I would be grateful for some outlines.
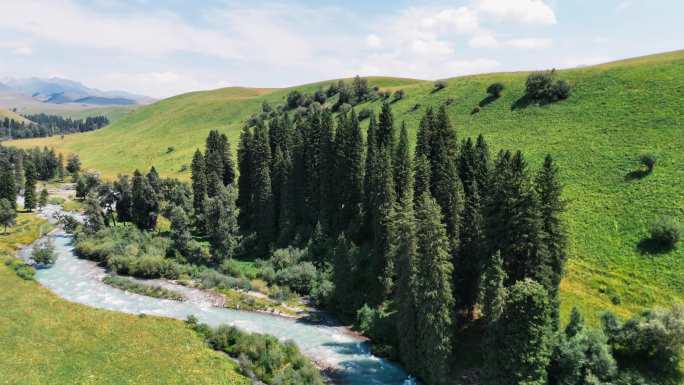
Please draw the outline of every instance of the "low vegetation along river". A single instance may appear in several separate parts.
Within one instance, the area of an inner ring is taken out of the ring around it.
[[[251,312],[214,307],[210,303],[190,300],[182,302],[160,299],[129,293],[102,283],[105,272],[93,262],[79,259],[74,255],[71,236],[61,231],[55,231],[49,235],[53,240],[59,258],[52,268],[38,270],[36,280],[67,300],[94,307],[134,314],[143,314],[169,317],[184,320],[190,315],[195,315],[200,321],[210,325],[229,324],[246,331],[268,334],[284,340],[289,339],[294,341],[306,355],[313,358],[320,366],[333,369],[340,382],[346,384],[409,384],[413,383],[399,366],[371,354],[367,343],[347,333],[343,328],[331,326],[315,325],[292,319]],[[50,206],[42,214],[54,218],[57,206]],[[30,254],[30,246],[20,251],[20,256],[25,257]]]

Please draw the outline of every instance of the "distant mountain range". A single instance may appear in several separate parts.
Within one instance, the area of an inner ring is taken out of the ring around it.
[[[16,107],[23,107],[40,103],[55,105],[102,106],[125,106],[150,104],[156,100],[146,96],[133,94],[123,91],[104,91],[86,86],[81,83],[71,80],[53,77],[54,78],[25,78],[21,79],[13,78],[0,79],[0,106],[9,108]]]

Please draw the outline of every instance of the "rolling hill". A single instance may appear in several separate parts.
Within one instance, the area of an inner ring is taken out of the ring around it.
[[[684,84],[684,50],[588,67],[558,71],[558,76],[571,84],[573,92],[569,100],[544,106],[521,106],[519,100],[523,94],[527,72],[485,74],[447,79],[445,88],[434,93],[433,82],[391,78],[369,78],[370,83],[386,90],[404,89],[406,97],[392,105],[396,122],[405,121],[414,139],[419,120],[427,106],[437,106],[449,100],[449,115],[461,138],[483,134],[494,151],[504,148],[523,150],[533,168],[537,167],[546,153],[553,154],[561,169],[568,209],[566,215],[571,241],[568,271],[562,284],[563,314],[567,315],[571,306],[578,306],[594,322],[599,311],[610,309],[623,316],[657,304],[667,305],[684,299],[684,246],[667,254],[653,255],[639,253],[637,245],[648,234],[648,224],[666,214],[684,220],[684,105],[681,101]],[[11,142],[18,147],[51,146],[62,152],[78,152],[85,167],[97,169],[110,178],[154,165],[163,175],[188,179],[189,172],[181,172],[181,165],[189,165],[194,148],[201,148],[208,131],[216,128],[227,134],[234,148],[245,119],[259,110],[264,100],[273,105],[281,104],[290,89],[227,88],[177,96],[140,108],[102,130],[58,138],[46,138]],[[629,178],[630,173],[638,168],[637,158],[643,153],[652,153],[659,159],[654,172],[643,179]],[[501,98],[487,104],[485,89],[494,82],[501,82],[506,87]],[[325,82],[296,87],[300,91],[311,92],[330,83]],[[381,103],[373,102],[356,107],[378,110]],[[478,104],[483,104],[479,113],[471,113]]]
[[[29,120],[18,114],[9,110],[4,109],[0,108],[0,119],[3,119],[8,118],[19,122],[30,123],[30,120]]]

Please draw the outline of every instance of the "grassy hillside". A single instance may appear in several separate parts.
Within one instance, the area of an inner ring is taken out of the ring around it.
[[[124,106],[87,107],[89,108],[73,107],[69,105],[63,106],[65,105],[51,106],[45,103],[38,106],[18,107],[18,112],[22,114],[35,114],[44,113],[50,115],[58,115],[66,118],[68,117],[74,119],[84,119],[88,117],[99,116],[106,116],[110,121],[112,123],[122,118],[133,111],[140,107],[136,105]]]
[[[22,116],[14,112],[4,109],[0,108],[0,119],[4,119],[7,118],[12,119],[19,122],[29,123],[30,121]]]
[[[559,76],[571,83],[574,94],[566,101],[541,107],[513,108],[523,93],[527,73],[498,73],[447,79],[447,88],[433,93],[433,83],[408,79],[370,78],[371,84],[390,89],[403,88],[408,96],[393,105],[396,122],[405,121],[413,136],[426,106],[437,106],[452,98],[448,113],[461,138],[483,133],[494,151],[504,148],[523,149],[532,167],[537,167],[546,153],[554,154],[561,168],[568,208],[567,217],[571,242],[567,276],[562,285],[564,316],[574,304],[583,309],[590,320],[601,310],[611,309],[623,315],[657,304],[667,304],[684,299],[684,247],[663,255],[640,254],[636,245],[647,235],[649,223],[663,215],[676,216],[684,223],[684,102],[684,50],[585,68],[559,71]],[[68,136],[63,140],[52,138],[14,142],[20,147],[51,145],[63,152],[79,152],[85,166],[100,170],[108,177],[137,168],[145,169],[154,164],[162,174],[187,179],[190,173],[179,173],[182,164],[189,164],[194,148],[201,147],[209,130],[215,127],[227,133],[234,146],[245,119],[260,108],[262,101],[281,104],[289,89],[273,90],[231,88],[181,95],[140,109],[106,128],[95,132]],[[656,154],[658,161],[654,173],[642,179],[628,179],[628,174],[638,168],[637,157],[646,152]],[[485,88],[493,82],[502,82],[506,87],[501,98],[485,106],[476,115],[470,112],[486,97]],[[297,87],[309,93],[321,85],[313,84]],[[357,107],[379,109],[379,102]],[[176,150],[167,153],[168,146],[174,146]]]
[[[238,373],[235,364],[224,356],[209,349],[201,338],[179,321],[153,317],[140,317],[90,308],[63,300],[36,282],[22,280],[4,264],[0,262],[0,328],[0,383],[5,384],[174,384],[199,384],[248,385],[250,381]],[[29,214],[20,214],[15,228],[7,235],[0,234],[0,261],[13,254],[19,245],[30,243],[38,237],[44,222]]]

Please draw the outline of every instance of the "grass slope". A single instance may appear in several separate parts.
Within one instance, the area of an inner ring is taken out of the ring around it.
[[[7,118],[12,119],[19,122],[30,123],[30,121],[22,116],[14,112],[1,108],[0,109],[0,119],[4,119]]]
[[[250,381],[238,373],[235,364],[223,355],[209,349],[201,338],[179,321],[153,317],[140,317],[90,308],[65,301],[37,283],[21,279],[0,262],[0,367],[0,384],[7,384],[180,384],[203,384],[248,385]],[[5,256],[12,255],[21,244],[32,243],[45,229],[44,222],[29,214],[20,214],[17,225],[8,235],[0,235],[0,261]]]
[[[449,115],[461,138],[484,134],[494,152],[503,148],[522,149],[535,169],[547,153],[553,154],[561,168],[568,205],[567,219],[571,242],[567,276],[562,283],[563,315],[567,316],[572,305],[580,307],[590,320],[595,320],[598,311],[608,309],[624,315],[658,304],[665,305],[684,299],[684,247],[663,255],[642,255],[635,246],[647,234],[648,224],[662,215],[672,215],[684,221],[684,102],[684,50],[577,69],[559,71],[559,76],[571,82],[573,93],[569,100],[541,107],[511,108],[523,94],[527,72],[497,73],[447,79],[447,88],[433,93],[433,82],[387,78],[371,78],[370,83],[386,89],[404,88],[407,97],[392,106],[396,122],[405,121],[413,137],[420,118],[427,106],[437,106],[450,99]],[[181,95],[140,109],[107,128],[94,132],[68,136],[63,141],[53,138],[14,142],[20,147],[55,146],[59,151],[79,153],[86,167],[96,168],[109,177],[138,168],[145,169],[154,164],[162,174],[187,179],[190,172],[179,173],[180,165],[189,164],[194,148],[201,147],[209,129],[217,128],[227,133],[234,147],[244,121],[266,101],[274,105],[282,103],[289,89],[267,90],[231,88]],[[638,167],[636,157],[645,152],[654,153],[659,159],[654,173],[640,180],[627,180],[626,175]],[[502,82],[506,87],[501,98],[485,106],[476,115],[470,112],[486,97],[485,88],[493,82]],[[297,88],[307,92],[317,89],[318,83]],[[357,107],[379,109],[379,101]],[[174,146],[176,150],[167,154],[168,146]]]

